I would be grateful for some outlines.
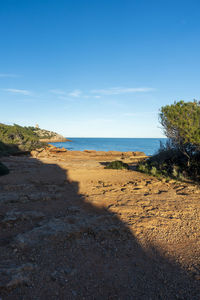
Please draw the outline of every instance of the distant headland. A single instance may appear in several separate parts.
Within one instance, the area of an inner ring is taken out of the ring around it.
[[[70,141],[71,143],[71,140],[67,139],[63,136],[55,132],[46,130],[47,129],[40,129],[38,124],[37,123],[34,129],[33,129],[36,134],[39,138],[40,141],[43,142],[47,143],[62,142]]]
[[[70,141],[61,135],[52,131],[49,131],[44,129],[40,129],[38,125],[34,126],[23,127],[19,125],[15,124],[11,125],[7,125],[0,122],[0,155],[16,154],[19,153],[31,151],[35,149],[47,146],[48,143],[59,142],[63,142]]]

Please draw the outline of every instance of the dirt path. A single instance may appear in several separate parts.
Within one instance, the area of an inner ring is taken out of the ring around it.
[[[11,169],[10,174],[0,178],[0,299],[100,299],[200,299],[200,192],[197,187],[183,183],[166,183],[133,171],[105,170],[101,162],[109,160],[104,156],[67,154],[63,155],[54,155],[40,158],[16,157],[5,158],[3,162]]]

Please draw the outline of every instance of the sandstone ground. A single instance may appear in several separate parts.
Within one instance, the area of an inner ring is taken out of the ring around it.
[[[7,157],[1,161],[11,169],[11,173],[0,178],[0,299],[38,299],[183,299],[200,299],[200,191],[197,186],[183,182],[164,182],[132,170],[110,170],[104,169],[105,162],[118,158],[104,153],[62,152],[41,153],[32,157]],[[129,161],[125,156],[124,161],[133,164],[134,158]]]

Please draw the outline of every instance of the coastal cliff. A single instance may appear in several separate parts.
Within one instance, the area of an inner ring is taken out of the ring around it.
[[[54,142],[64,142],[69,141],[71,140],[67,139],[61,135],[55,132],[46,130],[45,129],[41,129],[36,127],[35,129],[34,127],[34,131],[37,136],[38,136],[40,141],[43,142],[47,143]]]

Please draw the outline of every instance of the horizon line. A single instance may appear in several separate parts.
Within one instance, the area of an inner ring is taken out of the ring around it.
[[[132,138],[137,139],[151,138],[158,139],[163,138],[161,139],[166,138],[167,140],[167,137],[88,137],[84,136],[84,137],[79,136],[75,136],[71,137],[73,136],[66,136],[68,137],[63,136],[66,138],[107,138],[109,139],[114,138],[112,139],[117,138],[123,139],[124,138],[129,139],[127,138],[134,139]]]

